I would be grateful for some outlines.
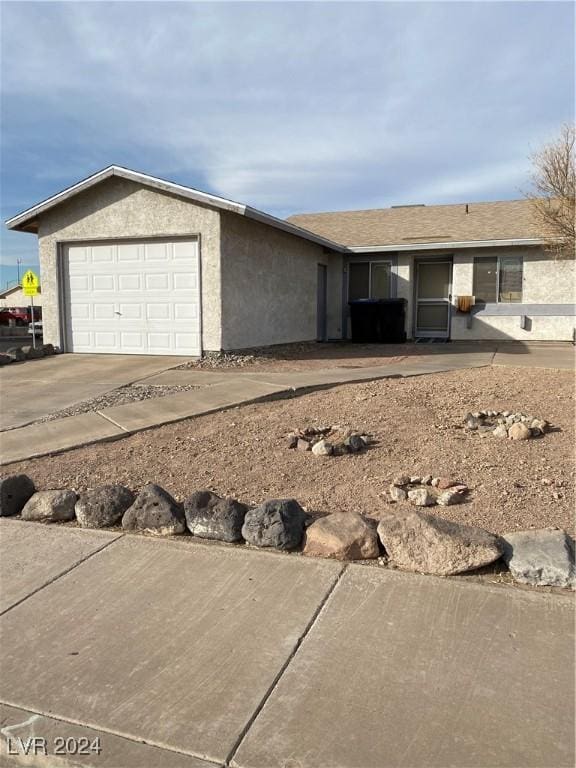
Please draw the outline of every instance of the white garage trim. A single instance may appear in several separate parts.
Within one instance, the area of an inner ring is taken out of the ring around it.
[[[173,355],[200,356],[202,351],[201,336],[201,287],[199,237],[195,236],[85,241],[70,241],[59,244],[59,253],[62,337],[65,351],[87,353]]]

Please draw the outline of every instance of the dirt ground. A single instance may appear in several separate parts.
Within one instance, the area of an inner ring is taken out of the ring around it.
[[[311,342],[295,343],[235,352],[227,352],[216,355],[209,354],[198,360],[192,360],[178,367],[182,369],[196,369],[238,372],[239,369],[246,371],[305,371],[329,368],[355,368],[377,366],[396,363],[410,356],[416,356],[426,353],[431,354],[431,345],[405,344],[354,344],[346,341],[325,343]],[[440,352],[446,347],[442,344]]]
[[[478,525],[497,533],[536,527],[554,526],[574,531],[574,388],[572,372],[488,367],[405,379],[395,379],[341,386],[294,398],[245,406],[144,432],[123,439],[10,465],[9,473],[27,472],[40,489],[68,487],[80,490],[115,481],[136,489],[148,482],[157,482],[181,500],[196,490],[209,489],[255,505],[268,498],[294,497],[311,513],[356,511],[377,519],[386,506],[385,493],[393,477],[399,473],[448,475],[467,484],[471,490],[468,503],[435,509],[443,517]],[[363,453],[323,458],[285,448],[285,437],[293,428],[334,424],[372,433],[376,443]],[[484,408],[518,410],[547,419],[554,429],[542,438],[513,442],[462,430],[461,425],[466,412]]]

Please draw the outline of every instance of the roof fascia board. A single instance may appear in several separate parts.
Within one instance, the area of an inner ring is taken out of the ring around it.
[[[456,249],[471,248],[507,247],[518,246],[536,246],[544,244],[541,239],[533,238],[526,238],[522,239],[507,239],[475,241],[462,241],[401,244],[397,244],[378,246],[348,246],[348,250],[354,253],[387,252],[395,252]]]
[[[112,176],[115,176],[179,195],[203,203],[244,215],[245,206],[228,200],[154,177],[117,166],[110,166],[34,206],[7,220],[6,225],[10,230],[17,227],[54,206],[63,202],[73,196]]]

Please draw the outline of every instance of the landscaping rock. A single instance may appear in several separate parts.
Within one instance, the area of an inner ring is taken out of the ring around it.
[[[436,486],[439,490],[445,490],[457,484],[458,482],[448,477],[439,477]]]
[[[328,442],[323,439],[321,439],[313,445],[312,449],[312,453],[317,456],[330,456],[333,452],[333,446]]]
[[[382,512],[378,528],[378,535],[393,565],[404,570],[447,576],[479,568],[497,560],[501,556],[502,547],[497,537],[480,528],[455,523],[425,512],[412,510],[405,512]]]
[[[435,497],[425,488],[417,488],[408,491],[408,498],[411,502],[417,506],[431,506],[435,504]]]
[[[538,434],[545,434],[548,430],[549,425],[547,421],[540,419],[533,419],[530,426],[533,433]]]
[[[476,430],[481,424],[481,417],[476,416],[469,412],[464,419],[465,425],[468,429],[472,430]]]
[[[186,528],[184,514],[182,508],[167,491],[155,484],[148,484],[141,489],[133,505],[128,508],[122,519],[122,526],[125,530],[142,532],[160,536],[180,534],[184,532]]]
[[[332,455],[337,456],[341,456],[346,455],[350,452],[347,446],[343,443],[335,443],[333,447]]]
[[[32,359],[43,358],[44,354],[41,346],[39,344],[35,349],[32,345],[22,346],[22,350],[24,354],[26,359]]]
[[[496,437],[503,438],[507,438],[508,436],[508,430],[504,424],[499,424],[493,431],[492,429],[492,434]]]
[[[344,560],[351,560],[375,558],[379,555],[378,537],[375,528],[366,521],[361,515],[354,513],[341,512],[331,514],[315,521],[306,530],[303,555]]]
[[[21,347],[13,347],[8,349],[5,354],[12,359],[12,361],[18,362],[22,361],[26,359],[26,355]]]
[[[424,476],[421,479],[421,483],[424,485],[430,485],[432,484],[433,476],[429,474]]]
[[[286,445],[288,449],[293,449],[297,447],[298,441],[298,436],[293,434],[287,437],[286,441]]]
[[[232,498],[222,498],[210,491],[206,490],[193,493],[184,503],[184,512],[188,529],[194,536],[228,542],[235,542],[242,539],[242,528],[248,507]]]
[[[14,359],[10,356],[6,354],[0,353],[0,366],[8,365],[12,363]]]
[[[247,512],[242,529],[242,535],[248,543],[262,547],[272,547],[283,550],[290,550],[299,546],[303,536],[307,515],[295,499],[286,499],[282,500],[270,500],[265,502],[260,506]]]
[[[363,439],[357,434],[352,434],[344,440],[345,446],[353,453],[361,451],[365,448],[365,444]]]
[[[525,440],[531,438],[531,430],[527,427],[525,423],[521,422],[516,422],[509,428],[508,433],[508,437],[513,440]]]
[[[504,548],[503,557],[514,579],[519,582],[539,586],[575,587],[576,583],[574,549],[574,542],[564,531],[548,529],[532,530],[505,534],[502,538]]]
[[[407,493],[404,489],[395,485],[391,485],[389,488],[389,495],[391,500],[395,502],[404,501],[407,499]]]
[[[125,512],[135,501],[135,494],[127,488],[118,484],[99,486],[80,494],[75,506],[76,517],[81,527],[102,528],[119,525]]]
[[[22,519],[31,521],[52,522],[60,522],[73,520],[75,516],[75,506],[77,498],[77,494],[73,491],[69,490],[47,490],[36,492],[27,502],[22,510]]]
[[[464,499],[464,494],[460,491],[456,491],[451,489],[447,489],[437,496],[436,503],[441,506],[447,506],[456,504],[461,503]]]
[[[399,475],[393,479],[392,484],[395,486],[400,487],[408,485],[410,482],[410,477],[407,475]]]
[[[32,497],[36,490],[33,481],[25,474],[7,476],[0,478],[0,516],[10,516],[20,513],[28,500]]]
[[[312,447],[310,443],[307,440],[300,438],[297,441],[296,445],[296,449],[300,451],[310,451]]]
[[[42,351],[44,356],[50,356],[55,354],[55,350],[54,346],[50,343],[47,343],[42,345]]]

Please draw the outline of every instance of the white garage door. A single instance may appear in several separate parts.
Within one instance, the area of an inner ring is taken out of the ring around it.
[[[73,352],[93,352],[97,353],[199,355],[201,350],[200,337],[200,301],[198,240],[150,240],[142,241],[70,244],[65,249],[67,329],[67,350]]]

